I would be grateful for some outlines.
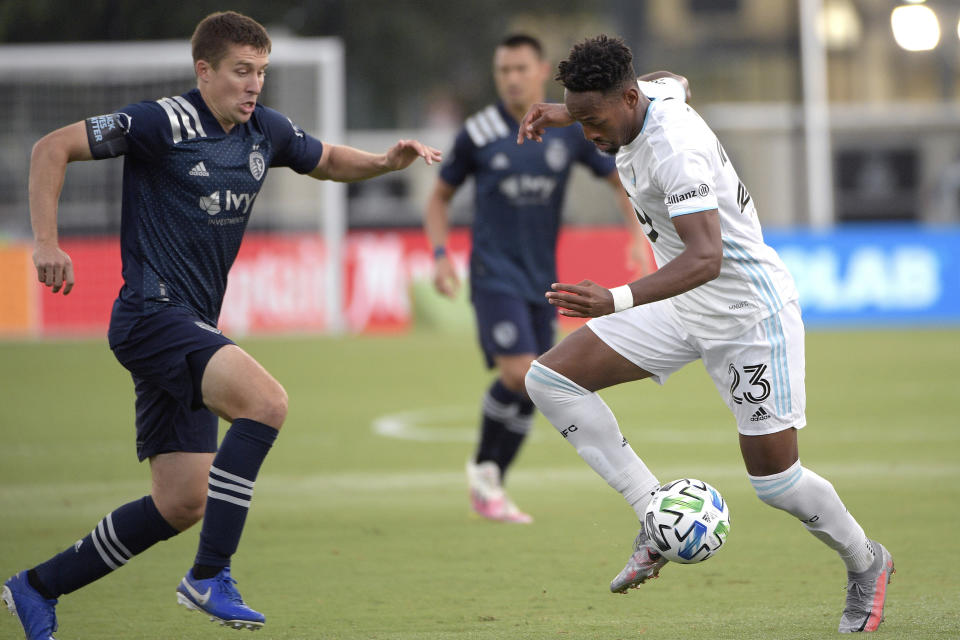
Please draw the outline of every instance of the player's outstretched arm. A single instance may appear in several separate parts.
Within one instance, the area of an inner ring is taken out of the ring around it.
[[[439,177],[427,205],[424,220],[424,229],[433,251],[434,261],[433,283],[435,288],[440,294],[450,298],[455,296],[460,286],[460,281],[455,268],[448,254],[446,245],[449,229],[449,204],[456,190],[454,186],[449,184]]]
[[[352,182],[372,178],[393,171],[405,169],[417,159],[421,158],[429,165],[442,160],[442,152],[415,140],[400,140],[383,154],[374,154],[347,146],[326,144],[317,166],[309,175],[317,179],[344,182]]]
[[[521,120],[517,137],[517,143],[522,145],[525,139],[542,142],[542,136],[547,128],[552,128],[569,126],[575,122],[567,110],[565,104],[557,103],[536,103],[530,107]]]
[[[67,163],[74,161],[93,159],[87,138],[85,123],[80,121],[49,133],[34,145],[31,156],[29,179],[29,207],[35,247],[33,258],[39,281],[49,287],[54,294],[62,289],[66,296],[74,287],[74,274],[71,258],[59,247],[57,222],[58,204],[64,181]]]

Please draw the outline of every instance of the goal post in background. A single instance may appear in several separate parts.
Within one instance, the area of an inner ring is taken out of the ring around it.
[[[141,42],[48,44],[0,46],[0,122],[0,239],[30,240],[27,192],[30,152],[34,143],[49,131],[91,116],[114,111],[129,103],[182,94],[196,85],[188,40]],[[347,207],[346,185],[329,181],[316,181],[279,167],[269,173],[248,228],[252,231],[287,233],[309,232],[322,234],[324,330],[336,333],[343,330],[343,270]],[[338,38],[278,38],[273,39],[268,74],[260,102],[284,113],[305,130],[325,142],[336,144],[344,142],[345,110],[344,47]],[[119,233],[122,161],[74,163],[69,167],[61,198],[59,221],[62,238],[115,236]]]

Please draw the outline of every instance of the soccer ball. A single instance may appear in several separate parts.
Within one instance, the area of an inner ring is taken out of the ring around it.
[[[655,494],[645,513],[644,527],[659,552],[670,561],[688,564],[700,562],[712,556],[722,547],[730,530],[730,516],[727,504],[718,491],[705,482],[695,479],[679,479],[662,486]]]

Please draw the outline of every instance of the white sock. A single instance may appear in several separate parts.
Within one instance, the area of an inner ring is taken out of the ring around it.
[[[526,376],[526,391],[537,407],[558,431],[572,444],[579,454],[610,486],[619,491],[633,508],[642,523],[646,507],[659,487],[657,479],[635,453],[621,433],[616,420],[609,408],[596,393],[590,392],[558,373],[534,360]]]
[[[767,504],[790,513],[799,519],[810,532],[839,554],[850,572],[862,572],[869,568],[874,560],[874,551],[862,528],[844,506],[832,484],[812,471],[802,467],[799,461],[783,472],[767,476],[748,476],[760,499]]]

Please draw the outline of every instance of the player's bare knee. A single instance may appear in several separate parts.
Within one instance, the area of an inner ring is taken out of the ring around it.
[[[262,402],[257,411],[259,421],[279,430],[283,424],[287,416],[289,401],[288,395],[284,388],[278,382],[273,389]]]
[[[178,497],[168,503],[158,504],[158,510],[163,518],[173,527],[181,532],[189,528],[201,520],[204,516],[206,503],[206,495],[204,493],[195,495]]]
[[[504,369],[501,373],[500,377],[503,384],[506,388],[513,392],[526,395],[525,384],[525,378],[529,367],[519,368],[521,367],[511,367]]]

